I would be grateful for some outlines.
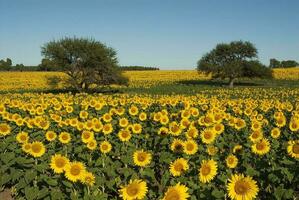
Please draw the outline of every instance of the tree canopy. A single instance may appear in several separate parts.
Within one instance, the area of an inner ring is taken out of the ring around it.
[[[235,41],[228,43],[223,43],[219,44],[213,49],[208,53],[207,53],[198,61],[197,66],[197,70],[209,74],[211,73],[213,78],[228,78],[230,87],[233,87],[234,79],[242,77],[250,77],[248,78],[257,77],[271,77],[271,70],[262,64],[257,60],[258,56],[257,57],[258,52],[255,46],[251,43],[247,41]]]
[[[125,84],[127,81],[127,79],[123,77],[119,69],[116,51],[113,48],[109,47],[102,43],[93,39],[85,38],[70,38],[66,37],[57,41],[55,40],[49,42],[42,47],[42,55],[51,62],[55,63],[55,66],[59,66],[70,78],[70,83],[77,89],[81,91],[84,90],[88,90],[93,85],[97,86],[101,85],[118,84]]]

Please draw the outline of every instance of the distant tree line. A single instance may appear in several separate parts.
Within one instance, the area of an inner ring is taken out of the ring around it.
[[[158,70],[160,69],[156,67],[152,67],[138,66],[121,66],[120,69],[126,71],[136,71],[151,70]]]
[[[35,71],[39,68],[36,66],[26,66],[21,63],[22,64],[17,64],[13,66],[12,64],[12,60],[10,58],[6,58],[6,60],[2,59],[1,61],[0,59],[0,71]]]
[[[269,67],[272,68],[286,68],[299,66],[299,63],[294,60],[286,60],[280,61],[274,58],[272,58],[271,60],[270,58],[270,63]]]

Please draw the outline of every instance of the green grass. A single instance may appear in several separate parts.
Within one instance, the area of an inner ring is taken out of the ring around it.
[[[129,87],[118,89],[109,89],[107,88],[103,89],[99,89],[88,92],[91,93],[99,93],[112,94],[117,93],[140,94],[151,94],[155,95],[172,94],[181,94],[190,95],[203,92],[210,91],[212,92],[221,89],[226,89],[235,90],[249,88],[267,88],[272,89],[285,88],[290,89],[295,88],[299,88],[299,80],[279,80],[271,79],[273,80],[259,79],[241,79],[236,81],[232,89],[228,88],[227,80],[196,80],[180,81],[175,83],[169,84],[164,84],[153,86],[149,88],[142,88],[144,87],[134,88]],[[0,91],[0,94],[11,93],[25,93],[29,92],[38,93],[55,93],[53,94],[62,93],[78,93],[72,89],[49,89],[45,90],[41,89],[30,89],[28,90],[18,90],[4,91]]]

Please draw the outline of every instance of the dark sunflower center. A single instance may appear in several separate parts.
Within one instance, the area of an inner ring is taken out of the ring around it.
[[[34,153],[39,153],[41,150],[41,146],[38,144],[33,144],[31,148]]]
[[[206,165],[203,165],[201,169],[201,173],[205,176],[209,174],[211,171],[211,170],[210,166],[205,164]]]
[[[293,149],[293,153],[298,154],[299,154],[299,144],[294,144],[293,147],[292,151]]]
[[[145,161],[146,157],[147,156],[143,153],[139,153],[138,156],[138,160],[141,162]]]
[[[265,145],[264,143],[260,142],[256,144],[257,151],[258,150],[264,150],[266,146]]]
[[[182,163],[177,163],[177,165],[176,163],[174,167],[175,171],[179,171],[179,172],[183,171],[183,167]]]
[[[76,176],[80,174],[81,168],[78,166],[72,166],[71,169],[71,171],[70,171],[72,175]]]
[[[55,160],[55,165],[59,168],[65,167],[64,166],[65,164],[64,159],[60,158],[59,158]]]
[[[21,135],[20,139],[23,141],[24,141],[28,138],[24,135]]]
[[[65,140],[69,139],[68,138],[68,136],[66,135],[62,135],[62,139]]]
[[[173,191],[167,195],[165,199],[166,200],[180,200],[181,199],[180,196],[177,191]]]
[[[128,186],[127,190],[127,194],[130,196],[134,196],[139,193],[137,192],[139,191],[137,186],[135,185],[130,185],[132,186]]]
[[[212,134],[210,132],[206,132],[204,135],[204,138],[207,139],[211,139],[212,138]]]
[[[189,151],[192,151],[194,149],[194,145],[190,143],[186,145],[186,149]]]
[[[241,180],[240,180],[236,182],[235,185],[234,189],[237,194],[239,195],[243,195],[247,193],[250,188],[249,187],[247,183]]]

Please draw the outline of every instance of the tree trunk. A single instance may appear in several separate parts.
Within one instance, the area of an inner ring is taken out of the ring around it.
[[[230,78],[229,81],[229,88],[233,88],[234,84],[234,78]]]

